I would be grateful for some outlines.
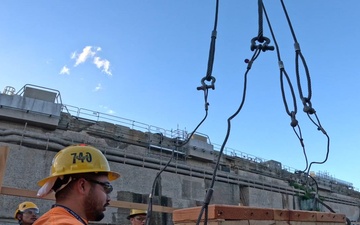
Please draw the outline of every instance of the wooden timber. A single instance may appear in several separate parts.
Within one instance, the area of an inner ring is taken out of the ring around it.
[[[346,224],[346,216],[343,214],[330,213],[326,212],[306,211],[282,209],[261,208],[241,206],[221,205],[208,205],[208,217],[207,224],[212,225],[283,225],[287,224],[296,225],[342,225]],[[173,221],[175,225],[195,225],[200,214],[201,207],[195,207],[191,208],[174,210],[173,215]],[[201,225],[205,217],[203,213]]]

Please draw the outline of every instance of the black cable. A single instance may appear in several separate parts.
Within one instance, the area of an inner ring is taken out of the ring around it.
[[[269,46],[270,40],[262,35],[262,30],[263,32],[262,25],[262,0],[258,0],[259,27],[259,31],[258,36],[251,40],[251,49],[254,53],[251,60],[244,60],[248,64],[247,69],[244,75],[244,83],[243,96],[239,107],[234,114],[229,117],[227,121],[228,126],[226,135],[222,145],[220,149],[216,164],[214,170],[210,186],[207,190],[203,203],[203,205],[200,211],[196,224],[199,225],[202,217],[205,211],[204,224],[206,225],[208,216],[208,207],[214,190],[213,189],[215,183],[217,171],[219,166],[221,157],[226,144],[230,135],[231,129],[231,120],[236,117],[241,110],[245,102],[247,85],[247,75],[251,68],[253,63],[257,58],[262,51],[264,52],[268,50],[274,50],[274,46]],[[256,41],[261,43],[265,42],[264,44],[260,44],[256,45]]]
[[[313,211],[315,209],[316,203],[317,202],[318,202],[328,209],[330,212],[335,213],[337,212],[330,207],[330,206],[325,203],[319,198],[319,194],[318,193],[319,187],[317,182],[316,179],[311,176],[308,175],[308,177],[310,177],[314,182],[316,186],[316,193],[314,197]],[[347,216],[346,219],[346,223],[347,225],[351,225],[351,222],[349,218]]]
[[[264,41],[263,36],[263,13],[262,15],[263,11],[263,4],[262,0],[258,0],[258,37],[257,37],[259,42],[262,43]]]
[[[308,159],[305,146],[304,141],[303,139],[301,130],[300,125],[297,125],[298,131],[295,130],[295,127],[293,127],[293,130],[300,142],[301,148],[302,146],[302,150],[305,160],[305,169],[301,171],[304,172],[308,169],[309,163],[308,164]]]
[[[235,113],[231,116],[228,118],[227,123],[228,123],[227,132],[219,153],[212,177],[211,183],[209,188],[208,188],[204,199],[202,208],[201,209],[197,220],[196,225],[199,225],[205,210],[205,217],[204,224],[206,225],[207,223],[207,216],[208,206],[209,204],[214,190],[213,189],[215,183],[217,171],[219,166],[221,157],[231,131],[231,120],[236,117],[241,110],[245,102],[247,85],[247,76],[255,59],[258,57],[261,52],[261,47],[259,46],[255,51],[251,59],[248,63],[247,69],[244,76],[244,84],[243,95],[242,100],[239,107]]]
[[[318,118],[316,113],[314,113],[314,115],[316,118],[317,122],[314,121],[308,113],[308,116],[311,121],[312,121],[319,131],[323,131],[322,132],[327,138],[327,147],[325,159],[322,161],[314,161],[310,163],[307,173],[311,172],[310,171],[311,166],[314,164],[324,164],[328,159],[330,151],[330,138],[323,127],[322,127],[320,122]]]
[[[300,47],[300,45],[297,40],[293,27],[291,23],[290,18],[287,12],[287,10],[283,1],[284,0],[281,0],[282,7],[288,23],[294,41],[295,53],[296,53],[295,57],[296,69],[296,73],[298,88],[300,98],[304,106],[304,110],[305,112],[309,111],[309,113],[312,113],[312,108],[307,105],[312,103],[311,102],[312,92],[310,74],[305,58],[302,54]],[[300,58],[304,68],[307,80],[308,92],[308,96],[304,97],[301,84],[299,68],[299,58]]]
[[[330,139],[325,130],[322,126],[314,108],[312,106],[311,99],[312,95],[311,82],[310,74],[305,58],[301,52],[300,46],[298,42],[292,25],[283,0],[280,0],[285,15],[294,40],[295,52],[296,74],[298,89],[301,101],[304,107],[303,110],[308,116],[311,121],[312,121],[319,131],[321,131],[327,138],[327,147],[325,159],[323,161],[315,162],[311,162],[307,170],[307,174],[308,174],[313,164],[322,164],[327,161],[330,149]],[[308,93],[307,97],[304,97],[301,84],[299,68],[299,58],[300,58],[304,68],[306,76],[307,82]],[[315,116],[316,121],[311,118],[311,114]]]
[[[296,118],[297,110],[297,106],[295,94],[293,86],[288,74],[286,70],[283,62],[281,58],[280,51],[274,32],[264,4],[262,4],[267,23],[275,45],[278,61],[278,63],[280,71],[280,81],[281,91],[282,97],[286,112],[290,117],[291,118],[291,122],[290,124],[301,145],[306,163],[306,167],[303,171],[305,172],[308,168],[308,160],[305,147],[304,141],[302,135],[301,129],[297,119]],[[291,112],[289,109],[285,92],[284,85],[284,77],[290,90],[293,103],[293,109]]]
[[[166,169],[172,160],[174,156],[174,151],[180,147],[181,147],[188,143],[189,141],[197,130],[206,119],[208,115],[208,111],[207,104],[208,106],[207,99],[207,94],[205,94],[205,110],[206,112],[204,117],[201,121],[191,133],[187,138],[185,142],[184,142],[179,145],[175,144],[175,148],[173,150],[170,158],[166,164],[157,174],[153,182],[151,192],[149,196],[149,200],[148,205],[146,219],[146,225],[149,225],[152,215],[153,197],[155,193],[155,188],[158,180],[163,171]]]
[[[216,0],[216,5],[215,16],[214,27],[211,36],[211,40],[209,54],[207,71],[206,76],[206,80],[211,82],[212,72],[214,61],[215,50],[217,31],[218,11],[219,7],[219,0]]]
[[[315,190],[316,193],[314,197],[313,211],[315,209],[316,203],[317,202],[318,202],[325,206],[330,212],[335,213],[336,213],[331,207],[326,204],[321,200],[320,200],[318,192],[319,191],[319,187],[317,182],[316,179],[309,175],[306,175],[311,178],[315,184],[316,188],[316,192]]]
[[[149,225],[152,214],[153,197],[155,192],[155,188],[158,180],[161,174],[168,166],[172,160],[174,156],[174,151],[178,148],[183,146],[188,143],[196,131],[206,119],[208,115],[208,106],[209,104],[207,100],[208,96],[208,88],[214,89],[215,88],[214,84],[216,80],[212,75],[212,71],[213,67],[215,50],[216,37],[217,31],[216,32],[217,27],[219,0],[217,0],[216,3],[215,17],[214,28],[212,32],[211,39],[209,54],[208,64],[206,77],[201,80],[202,86],[198,87],[197,86],[197,90],[204,90],[205,112],[205,116],[192,132],[187,138],[185,142],[184,142],[179,145],[176,143],[171,156],[167,163],[157,174],[154,180],[149,198],[147,213],[146,220],[146,225]],[[211,85],[207,85],[204,80],[211,81]]]
[[[269,46],[270,42],[270,39],[264,36],[263,35],[263,6],[264,8],[263,2],[262,0],[258,0],[258,36],[253,38],[251,41],[251,50],[253,51],[258,48],[265,52],[265,51],[270,50],[274,50],[274,48],[273,46]],[[256,45],[256,42],[261,43],[261,44]]]

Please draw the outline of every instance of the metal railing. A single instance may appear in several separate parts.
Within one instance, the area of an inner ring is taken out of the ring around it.
[[[85,119],[88,119],[93,121],[100,122],[99,121],[112,123],[116,125],[122,125],[138,131],[154,133],[160,133],[164,136],[170,138],[177,138],[180,140],[185,140],[188,134],[186,131],[178,129],[174,130],[166,130],[166,129],[151,125],[133,120],[113,115],[91,110],[63,104],[63,111],[67,112],[74,116]]]
[[[245,159],[253,162],[260,163],[264,163],[269,161],[269,160],[252,155],[235,149],[227,147],[225,147],[223,152],[224,154],[225,155],[233,157],[237,157]],[[296,173],[294,172],[297,171],[295,168],[291,167],[281,164],[282,169],[292,173]],[[214,150],[219,151],[220,151],[221,147],[221,145],[215,144],[213,144],[214,148]]]
[[[60,92],[58,90],[44,87],[43,86],[39,86],[31,84],[27,84],[23,86],[16,94],[17,95],[23,95],[25,91],[26,88],[28,87],[32,87],[36,89],[49,91],[55,93],[56,95],[55,99],[57,103],[62,105],[62,101]]]
[[[122,125],[138,131],[153,133],[160,133],[164,136],[170,138],[176,138],[183,141],[187,139],[189,134],[187,131],[179,129],[173,130],[174,129],[169,130],[159,127],[129,119],[113,115],[78,107],[63,104],[62,111],[70,114],[79,118],[91,120],[97,122],[107,122],[112,123],[116,125]],[[239,150],[228,147],[225,147],[223,153],[227,156],[233,157],[237,157],[252,161],[257,163],[261,163],[268,162],[269,160],[246,153]],[[208,135],[196,132],[198,134],[207,138],[207,142],[213,146],[214,151],[220,152],[221,145],[210,142],[210,138]],[[298,170],[292,167],[285,165],[281,164],[281,169],[294,174]],[[352,183],[344,181],[337,179],[333,179],[343,183],[348,184],[352,186]],[[354,188],[354,190],[358,191],[358,188]]]

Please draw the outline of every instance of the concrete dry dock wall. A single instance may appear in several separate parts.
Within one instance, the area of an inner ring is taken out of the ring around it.
[[[176,139],[167,138],[155,133],[139,131],[113,124],[88,120],[82,120],[63,113],[57,129],[49,130],[33,125],[9,121],[0,120],[0,146],[8,146],[10,150],[7,161],[2,186],[37,191],[36,181],[48,176],[52,158],[59,150],[68,145],[79,143],[86,143],[101,149],[109,160],[112,169],[122,174],[121,178],[113,183],[115,191],[111,195],[112,199],[130,203],[119,207],[109,207],[106,212],[106,218],[101,222],[111,224],[120,224],[127,223],[126,216],[132,206],[131,203],[147,203],[152,184],[156,175],[169,159],[171,151],[161,149],[163,148],[173,149]],[[303,191],[290,186],[288,180],[275,176],[280,172],[276,170],[262,172],[258,169],[264,166],[241,159],[241,164],[236,164],[235,160],[224,157],[221,165],[228,169],[218,172],[211,204],[240,205],[244,206],[280,209],[299,210]],[[177,209],[193,207],[201,205],[205,195],[205,190],[209,187],[214,165],[210,156],[203,159],[194,157],[186,158],[186,148],[181,148],[161,177],[155,191],[155,204]],[[325,203],[331,206],[336,212],[346,214],[352,221],[359,221],[359,199],[353,196],[321,190],[320,194]],[[18,203],[27,200],[31,200],[37,204],[44,213],[54,201],[1,194],[0,199],[0,224],[8,224]],[[172,224],[172,213],[154,213],[154,224]],[[326,208],[319,206],[323,211],[328,212]],[[207,150],[201,150],[205,155]],[[155,144],[157,148],[150,146]]]

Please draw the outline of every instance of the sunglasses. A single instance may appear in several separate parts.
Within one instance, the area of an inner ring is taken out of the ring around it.
[[[138,216],[133,218],[135,218],[135,219],[141,222],[142,222],[146,221],[146,217],[142,217]]]
[[[39,215],[39,209],[27,209],[23,211],[23,214],[35,215]]]
[[[101,182],[96,180],[90,179],[85,179],[88,181],[92,183],[98,184],[102,186],[106,194],[110,194],[113,190],[113,186],[108,182]]]

